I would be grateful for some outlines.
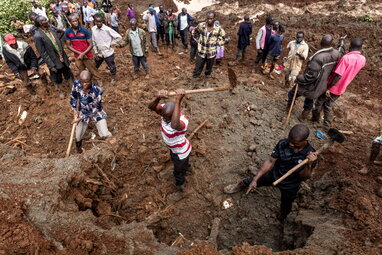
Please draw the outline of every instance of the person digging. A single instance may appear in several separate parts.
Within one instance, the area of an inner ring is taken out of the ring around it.
[[[164,104],[159,104],[160,100],[167,97],[169,91],[163,90],[159,91],[154,99],[149,103],[148,108],[161,116],[161,131],[162,137],[170,152],[171,159],[174,165],[173,174],[175,178],[175,185],[180,191],[184,191],[186,171],[189,169],[189,158],[192,148],[190,141],[185,136],[188,126],[189,120],[182,112],[180,106],[182,100],[185,94],[185,90],[179,88],[176,92],[176,97],[175,102],[168,102]]]
[[[282,223],[290,212],[291,212],[292,204],[295,199],[300,188],[300,185],[303,180],[310,178],[312,171],[316,164],[317,160],[317,155],[316,151],[307,140],[310,132],[308,127],[302,124],[296,124],[290,131],[287,139],[281,139],[277,144],[272,152],[271,156],[264,162],[259,172],[253,177],[246,178],[238,183],[229,185],[224,188],[224,192],[228,194],[236,193],[247,187],[247,194],[258,187],[265,186],[272,186],[272,183],[278,179],[291,169],[302,161],[307,158],[309,160],[307,165],[302,167],[278,184],[278,187],[281,192],[281,203],[280,210],[277,217]]]
[[[382,144],[382,135],[378,137],[372,142],[371,150],[370,153],[369,158],[366,164],[359,172],[361,174],[365,175],[369,173],[369,170],[372,165],[375,165],[382,166],[382,161],[376,161],[377,158],[380,152]]]
[[[82,140],[88,126],[89,122],[95,123],[95,125],[98,131],[99,135],[102,139],[112,136],[107,127],[107,121],[106,123],[107,114],[103,110],[102,101],[102,97],[103,93],[102,89],[95,84],[92,80],[92,74],[88,71],[85,70],[80,73],[80,80],[75,81],[72,88],[70,100],[70,104],[72,108],[74,119],[72,124],[77,123],[76,132],[76,148],[78,153],[82,153]],[[77,108],[77,102],[78,104],[78,111]]]

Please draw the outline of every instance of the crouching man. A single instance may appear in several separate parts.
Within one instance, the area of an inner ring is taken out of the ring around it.
[[[246,188],[248,193],[255,190],[257,187],[266,186],[272,186],[272,183],[278,179],[295,166],[308,157],[309,163],[296,171],[277,185],[281,192],[281,202],[280,211],[277,217],[282,223],[287,215],[291,212],[292,204],[295,199],[300,188],[300,185],[303,180],[310,178],[312,171],[316,164],[317,156],[315,150],[310,144],[308,140],[309,134],[309,128],[301,123],[293,127],[290,131],[287,139],[282,139],[278,142],[271,155],[264,163],[256,176],[247,178],[236,184],[229,185],[224,188],[224,192],[230,194],[238,192]]]
[[[46,75],[43,69],[39,69],[38,58],[35,53],[33,49],[27,43],[23,41],[17,41],[15,37],[11,34],[7,34],[4,38],[6,42],[2,52],[4,57],[5,61],[16,77],[23,81],[24,84],[28,91],[33,95],[36,93],[29,78],[28,70],[31,70],[33,75],[38,73],[42,78],[44,83],[47,84]]]
[[[78,123],[76,129],[76,144],[77,152],[80,153],[82,152],[82,140],[86,130],[89,122],[95,123],[100,137],[105,138],[109,137],[112,135],[107,128],[107,124],[106,120],[107,116],[103,110],[102,101],[102,97],[103,91],[92,80],[92,74],[88,71],[85,70],[80,73],[80,80],[75,81],[72,88],[70,100],[70,103],[73,111],[74,119],[72,123]],[[78,104],[78,111],[77,108],[77,102]]]

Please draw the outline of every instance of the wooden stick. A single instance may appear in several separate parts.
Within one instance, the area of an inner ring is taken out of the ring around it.
[[[66,152],[66,156],[64,157],[69,157],[73,141],[74,134],[76,129],[77,123],[74,123],[72,126],[72,128],[70,138],[68,147]]]
[[[298,83],[296,83],[296,86],[293,98],[288,114],[285,124],[286,125],[288,125],[291,114],[293,110],[294,105],[298,90]]]
[[[224,87],[219,87],[203,89],[187,90],[186,89],[185,94],[194,94],[198,93],[213,92],[229,90],[232,90],[233,88],[234,87],[226,86]],[[168,92],[167,96],[175,96],[176,94],[175,92],[171,91],[172,92]]]
[[[274,187],[275,186],[278,184],[293,173],[301,167],[308,163],[310,161],[307,159],[305,159],[297,165],[291,169],[286,173],[274,182],[273,183]],[[333,144],[333,141],[330,141],[325,144],[317,151],[316,152],[318,156],[323,150],[327,148]]]
[[[201,127],[203,127],[208,121],[208,119],[205,119],[198,127],[194,129],[194,130],[189,137],[189,139],[190,141],[193,137]]]
[[[108,177],[105,173],[98,165],[99,164],[94,164],[98,170],[100,174],[106,181],[109,185],[111,189],[116,190],[117,188],[116,184],[108,178]]]

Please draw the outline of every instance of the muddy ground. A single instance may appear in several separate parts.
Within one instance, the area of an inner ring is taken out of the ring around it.
[[[282,84],[282,74],[273,81],[253,70],[254,45],[251,45],[248,58],[239,65],[232,66],[238,76],[239,86],[233,91],[189,96],[184,102],[184,113],[190,117],[190,132],[207,118],[209,122],[192,138],[193,150],[191,157],[192,171],[187,177],[186,191],[182,194],[175,189],[167,150],[161,140],[159,118],[147,109],[147,103],[157,89],[191,88],[190,79],[193,67],[180,47],[175,50],[163,48],[164,57],[149,53],[150,79],[132,79],[132,65],[127,49],[116,49],[118,74],[113,84],[104,65],[100,69],[103,76],[104,108],[108,115],[108,126],[114,137],[108,141],[90,140],[91,133],[97,134],[96,127],[90,127],[87,133],[84,154],[64,158],[71,127],[71,116],[68,98],[58,99],[52,86],[48,91],[36,80],[37,96],[31,96],[17,81],[2,77],[2,83],[15,85],[17,89],[6,95],[3,89],[0,98],[0,162],[0,203],[1,211],[0,254],[176,254],[269,254],[280,251],[284,254],[380,254],[382,249],[381,212],[381,198],[377,195],[382,183],[381,167],[373,167],[368,175],[357,174],[367,157],[371,141],[381,133],[380,119],[381,111],[379,81],[381,77],[380,56],[381,40],[379,36],[381,4],[371,1],[345,1],[339,2],[287,1],[283,4],[265,4],[252,1],[224,1],[210,8],[218,11],[218,18],[231,37],[222,66],[215,68],[213,78],[199,81],[198,87],[214,87],[228,84],[227,67],[236,54],[236,29],[244,13],[250,13],[256,30],[264,21],[266,13],[287,24],[285,47],[296,31],[304,30],[311,49],[318,48],[320,37],[325,33],[333,33],[337,39],[346,33],[350,39],[358,36],[364,39],[367,64],[334,107],[335,116],[334,127],[355,132],[344,143],[331,148],[323,154],[313,177],[304,184],[292,212],[283,225],[275,218],[279,207],[279,190],[271,188],[259,188],[257,192],[247,196],[243,194],[225,195],[222,191],[224,186],[256,173],[279,139],[287,136],[288,128],[284,124],[287,87]],[[19,108],[28,112],[25,122],[19,126],[17,114]],[[300,101],[296,107],[289,126],[298,123],[296,116],[302,108]],[[216,218],[220,219],[218,235],[210,235]],[[310,139],[316,149],[324,143],[311,135]],[[233,204],[231,208],[223,210],[222,203],[229,198]],[[7,76],[11,71],[3,64],[0,74]],[[366,13],[374,17],[372,22],[361,21]],[[140,8],[147,5],[146,1],[132,1]],[[207,9],[195,15],[202,20]],[[65,91],[69,96],[70,87],[65,83]],[[307,122],[313,132],[317,128]]]

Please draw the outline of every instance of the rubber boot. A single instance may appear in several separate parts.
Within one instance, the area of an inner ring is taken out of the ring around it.
[[[312,112],[312,116],[311,121],[314,122],[319,122],[320,120],[320,111],[316,110],[313,110]]]
[[[332,119],[332,115],[331,112],[326,112],[328,111],[324,112],[324,120],[323,124],[325,127],[329,127],[331,123]]]
[[[303,122],[308,119],[309,116],[311,112],[311,110],[304,109],[300,116],[298,118],[299,121],[302,122]]]
[[[82,153],[82,140],[78,141],[76,141],[76,147],[77,153],[80,153],[78,154]]]

